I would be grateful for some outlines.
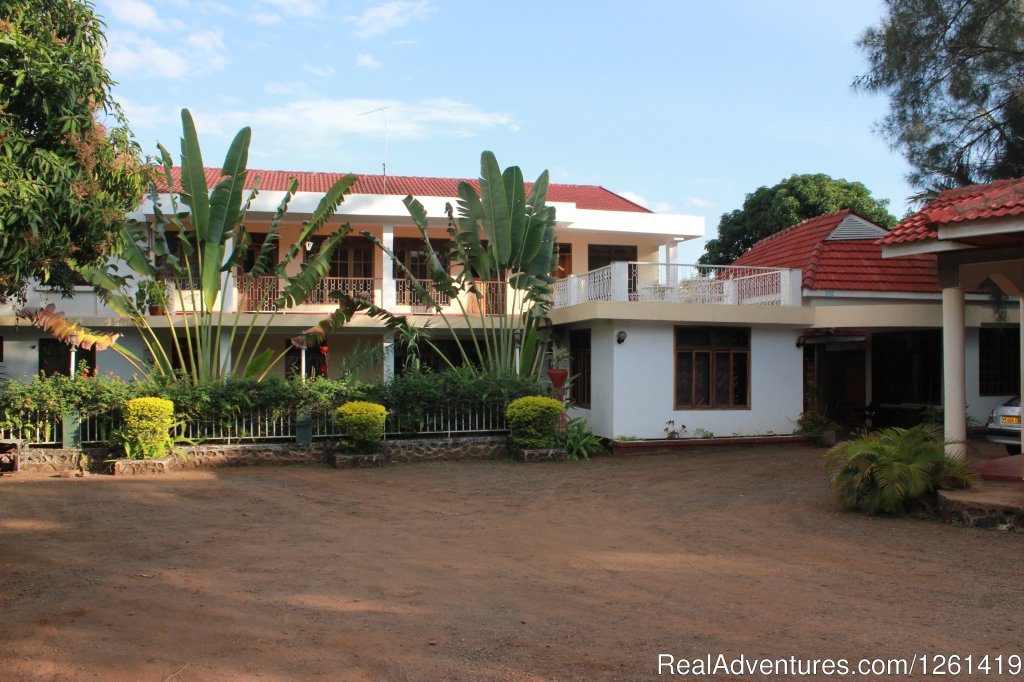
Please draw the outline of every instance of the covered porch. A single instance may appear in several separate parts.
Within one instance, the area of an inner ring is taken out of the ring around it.
[[[967,436],[965,354],[965,290],[979,287],[986,279],[996,284],[1007,297],[1017,297],[1015,305],[1024,313],[1024,179],[1014,179],[943,192],[926,207],[901,223],[880,240],[885,258],[924,253],[936,253],[939,282],[942,292],[942,332],[944,428],[950,454],[964,455]],[[998,466],[1003,475],[1013,467],[1019,479],[1024,479],[1024,461],[1019,455]],[[1024,336],[1020,338],[1016,385],[1018,395],[1024,392],[1024,382],[1020,368],[1024,363]]]

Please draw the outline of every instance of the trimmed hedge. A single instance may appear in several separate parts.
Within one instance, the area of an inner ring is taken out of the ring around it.
[[[338,407],[335,412],[335,417],[338,427],[347,435],[347,439],[342,442],[348,447],[365,454],[375,449],[383,439],[387,414],[387,409],[382,405],[374,403],[359,401],[353,401]]]
[[[172,401],[154,397],[146,397],[128,400],[123,407],[124,422],[120,432],[120,442],[128,459],[142,459],[159,458],[168,454],[174,445],[169,431],[174,425],[174,405]]]
[[[527,396],[512,401],[505,410],[511,432],[510,437],[512,444],[520,448],[529,449],[555,447],[558,442],[558,423],[564,407],[560,400],[539,396]]]

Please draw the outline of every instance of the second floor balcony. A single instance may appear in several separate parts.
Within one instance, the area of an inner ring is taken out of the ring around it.
[[[554,309],[591,302],[601,301],[773,306],[800,306],[800,270],[776,268],[690,265],[669,263],[631,262],[614,262],[609,265],[578,275],[572,275],[555,283]]]
[[[470,314],[505,315],[512,314],[512,293],[505,282],[493,281],[478,283],[479,296],[467,293],[455,299],[433,290],[431,280],[418,280],[419,285],[430,293],[440,310],[421,300],[416,287],[408,280],[384,280],[377,278],[323,277],[304,301],[286,311],[294,313],[325,313],[334,310],[339,303],[333,294],[340,292],[365,300],[397,314],[424,314],[461,315],[463,308]],[[240,312],[279,312],[277,302],[287,283],[273,275],[255,277],[238,277],[237,282],[237,299],[232,307]],[[178,278],[173,280],[170,295],[172,313],[192,310],[198,294],[199,283],[193,279]]]

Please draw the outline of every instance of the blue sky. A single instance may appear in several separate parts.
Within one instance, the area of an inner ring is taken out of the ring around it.
[[[882,2],[847,0],[569,2],[408,0],[97,0],[96,8],[107,24],[107,65],[118,84],[114,89],[144,150],[154,151],[158,140],[177,156],[181,108],[188,107],[196,118],[207,165],[219,165],[231,137],[244,124],[253,127],[250,168],[380,173],[385,151],[384,113],[360,114],[387,106],[389,175],[476,177],[480,151],[493,150],[503,166],[518,164],[530,180],[547,168],[554,182],[599,184],[661,212],[703,215],[712,237],[721,214],[740,207],[745,194],[795,173],[820,172],[862,182],[898,216],[907,210],[906,163],[871,130],[885,112],[887,99],[851,91],[850,83],[867,68],[855,38],[882,15]],[[682,247],[683,262],[694,261],[703,251],[702,241]]]

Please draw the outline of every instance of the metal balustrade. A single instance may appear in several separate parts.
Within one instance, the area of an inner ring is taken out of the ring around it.
[[[414,285],[408,280],[395,280],[396,305],[423,308],[433,311],[421,301],[418,293]],[[434,289],[432,280],[426,279],[419,279],[415,281],[429,293],[439,306],[446,307],[451,304],[450,297],[446,294],[439,292]]]
[[[187,442],[197,444],[296,441],[298,434],[296,415],[266,410],[256,410],[231,416],[213,416],[184,421],[173,429],[173,435]],[[406,414],[390,413],[385,425],[385,437],[414,436],[447,436],[506,432],[508,428],[505,417],[506,402],[501,401],[486,401],[472,408],[439,407],[433,410]],[[16,423],[0,429],[0,438],[23,440],[30,448],[61,448],[63,441],[63,417],[38,410],[26,410],[11,421]],[[115,434],[122,426],[121,413],[84,416],[79,423],[79,444],[84,447],[104,447],[110,445]],[[310,414],[311,431],[313,440],[339,439],[345,435],[337,429],[333,411],[315,411]]]
[[[352,296],[361,297],[370,301],[374,301],[375,291],[380,286],[379,281],[369,278],[323,277],[318,282],[316,286],[304,303],[315,304],[336,304],[337,300],[331,297],[332,292],[340,291]]]
[[[665,263],[619,262],[579,275],[570,276],[556,283],[554,307],[558,308],[595,301],[656,302],[702,304],[774,306],[799,304],[798,293],[793,291],[794,284],[799,284],[799,271],[777,268],[691,265]]]

